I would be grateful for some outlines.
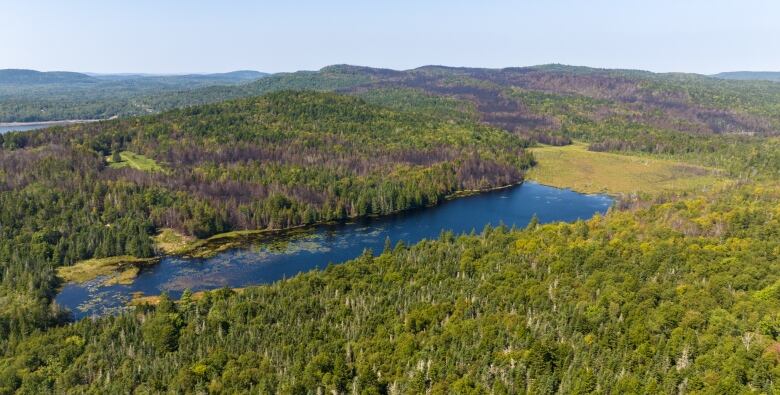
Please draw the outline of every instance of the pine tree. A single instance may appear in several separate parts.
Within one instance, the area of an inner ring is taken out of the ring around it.
[[[531,230],[536,229],[536,228],[539,224],[539,220],[538,216],[534,213],[526,228],[527,230]]]

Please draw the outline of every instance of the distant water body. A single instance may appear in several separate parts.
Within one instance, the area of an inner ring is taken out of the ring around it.
[[[0,123],[0,134],[2,134],[13,131],[25,131],[30,130],[41,129],[49,127],[81,123],[95,122],[97,120],[67,120],[63,121],[38,122],[22,123]]]
[[[408,244],[416,243],[424,239],[437,239],[442,230],[450,230],[458,234],[475,230],[479,233],[487,224],[525,227],[535,214],[542,223],[587,219],[598,213],[605,213],[614,201],[609,196],[580,194],[569,190],[553,188],[530,182],[518,186],[451,200],[437,206],[408,211],[395,215],[372,218],[365,218],[342,224],[317,226],[295,237],[280,235],[261,244],[251,245],[222,252],[211,258],[193,259],[178,257],[164,257],[159,264],[143,269],[131,285],[103,285],[105,277],[80,284],[66,284],[56,299],[57,303],[70,309],[76,319],[115,312],[127,305],[135,292],[153,296],[167,291],[172,297],[179,297],[186,288],[195,291],[226,287],[242,287],[273,282],[302,272],[325,267],[330,263],[340,263],[357,257],[366,249],[381,252],[388,237],[393,244],[401,240]]]

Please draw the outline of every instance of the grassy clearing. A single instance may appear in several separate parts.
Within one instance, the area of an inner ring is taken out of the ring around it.
[[[156,262],[157,258],[138,258],[130,256],[115,256],[117,257],[98,258],[81,261],[71,266],[65,266],[57,269],[58,276],[65,282],[73,282],[82,283],[96,278],[102,276],[112,276],[106,280],[106,284],[126,284],[132,282],[137,275],[141,266],[148,265]]]
[[[702,167],[669,160],[651,158],[610,153],[588,151],[584,143],[560,147],[546,146],[533,148],[532,151],[538,163],[526,176],[530,179],[546,185],[571,189],[586,193],[598,193],[621,194],[639,192],[654,193],[666,191],[694,190],[727,182],[727,178],[716,169]]]
[[[153,159],[128,151],[120,152],[121,162],[113,162],[111,154],[106,157],[110,167],[117,168],[130,167],[141,171],[158,172],[164,171],[164,169]]]
[[[198,243],[199,240],[192,236],[183,235],[175,230],[168,228],[163,228],[159,234],[153,237],[156,249],[161,252],[167,255],[182,255],[192,250],[194,245]]]

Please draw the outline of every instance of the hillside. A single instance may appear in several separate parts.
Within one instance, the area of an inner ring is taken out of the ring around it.
[[[161,85],[155,91],[137,92],[133,86],[122,86],[106,96],[94,91],[74,92],[38,92],[34,95],[22,92],[0,92],[0,121],[54,119],[66,115],[77,118],[141,115],[185,106],[211,103],[234,98],[255,96],[279,90],[294,89],[329,91],[357,94],[379,90],[412,89],[422,93],[450,97],[472,103],[483,122],[546,142],[560,142],[572,137],[590,141],[603,139],[607,135],[633,139],[638,136],[674,133],[724,135],[776,135],[780,129],[780,85],[764,81],[735,81],[690,74],[656,74],[644,71],[599,69],[558,65],[497,69],[461,68],[429,66],[403,71],[344,65],[334,65],[319,70],[277,74],[251,82],[236,85],[220,84],[216,78],[205,86]],[[164,78],[156,76],[158,85],[164,83]]]
[[[374,103],[403,110],[426,107],[426,98],[448,101],[446,117],[473,119],[510,132],[530,141],[563,146],[575,139],[584,141],[591,150],[669,157],[700,165],[723,169],[736,176],[753,177],[759,174],[779,175],[775,164],[780,158],[778,151],[759,147],[776,147],[778,142],[775,137],[780,129],[780,85],[767,82],[745,81],[725,81],[703,76],[684,74],[660,74],[631,70],[612,70],[556,65],[503,69],[483,69],[428,66],[406,71],[339,65],[324,68],[320,71],[277,74],[249,84],[231,88],[206,88],[179,95],[150,98],[149,106],[175,99],[178,106],[213,95],[224,98],[239,95],[261,94],[281,89],[311,89],[356,95]]]
[[[70,72],[41,72],[33,70],[17,69],[0,69],[0,84],[15,85],[25,85],[54,84],[89,83],[96,83],[96,79],[85,74]]]
[[[217,87],[200,89],[175,95],[162,95],[145,99],[149,108],[166,108],[242,96],[258,95],[281,89],[333,90],[357,94],[383,89],[412,89],[435,95],[444,95],[473,103],[482,121],[507,130],[533,136],[545,142],[556,142],[571,136],[588,139],[601,138],[608,133],[615,134],[616,130],[635,136],[641,134],[678,133],[748,135],[776,135],[780,129],[780,85],[758,81],[729,81],[697,75],[677,74],[656,74],[642,71],[597,69],[556,65],[500,69],[482,69],[430,66],[404,71],[338,65],[324,68],[317,72],[280,73],[263,80],[237,87]]]
[[[759,80],[780,82],[780,72],[764,72],[742,71],[738,71],[736,72],[727,72],[719,73],[712,76],[716,78],[736,80]]]

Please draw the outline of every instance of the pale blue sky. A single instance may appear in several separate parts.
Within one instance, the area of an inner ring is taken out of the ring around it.
[[[343,63],[404,69],[430,64],[458,66],[503,67],[549,63],[707,73],[734,70],[780,70],[780,1],[774,0],[656,0],[416,1],[294,1],[100,0],[0,0],[0,68],[23,68],[101,72],[213,72],[248,69],[272,72],[317,69],[328,64]]]

